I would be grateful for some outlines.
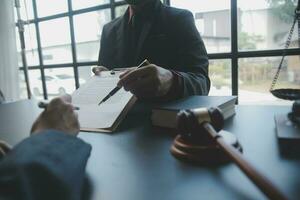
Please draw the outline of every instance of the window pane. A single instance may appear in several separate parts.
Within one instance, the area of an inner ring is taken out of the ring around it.
[[[77,60],[82,62],[85,61],[97,61],[100,47],[100,41],[102,29],[107,22],[111,20],[110,9],[104,9],[106,10],[101,10],[78,15],[74,15],[74,25],[76,45],[77,55]]]
[[[238,27],[239,33],[238,38],[239,50],[257,50],[274,49],[283,48],[287,38],[288,33],[292,25],[294,9],[296,7],[292,4],[288,3],[279,3],[282,1],[269,0],[271,1],[259,0],[252,0],[250,4],[248,0],[238,0],[239,14]],[[290,48],[298,47],[297,42],[297,24],[296,24]]]
[[[115,2],[125,2],[125,0],[115,0]],[[162,2],[163,2],[163,0],[159,0]]]
[[[265,58],[245,58],[239,60],[239,102],[242,104],[290,104],[290,101],[284,101],[273,97],[269,91],[271,84],[277,70],[281,57],[267,57]],[[300,69],[299,67],[300,63],[299,56],[288,56],[284,61],[280,75],[275,88],[289,88],[300,89]]]
[[[30,50],[26,50],[26,54],[27,64],[30,68],[30,66],[35,66],[39,65],[39,57],[37,49],[34,49]],[[18,52],[18,65],[19,67],[23,67],[22,59],[21,54],[21,52]]]
[[[20,9],[21,19],[23,20],[32,19],[34,18],[33,11],[32,0],[20,0]],[[18,19],[17,16],[16,8],[14,8],[15,18],[16,23]]]
[[[67,0],[36,0],[38,15],[38,17],[43,17],[51,15],[59,14],[60,13],[64,13],[68,11],[68,7]]]
[[[41,77],[41,71],[39,70],[29,70],[28,73],[29,78],[30,82],[31,91],[35,98],[39,99],[43,99],[43,93]],[[19,72],[20,94],[20,98],[23,99],[27,98],[27,90],[25,81],[24,72],[25,71],[21,70]]]
[[[70,31],[69,22],[68,18],[64,17],[66,18],[61,18],[53,20],[42,22],[40,23],[40,27],[41,43],[43,50],[43,56],[44,64],[66,63],[71,62],[72,62],[72,55],[70,41]]]
[[[24,74],[23,70],[19,70],[19,86],[20,90],[19,91],[20,95],[20,99],[26,99],[27,97],[26,85],[25,81]]]
[[[94,67],[88,66],[83,66],[78,68],[79,76],[80,85],[83,84],[89,80],[94,74],[93,72],[92,74],[92,68]]]
[[[210,60],[209,71],[209,76],[211,80],[211,86],[209,94],[211,96],[225,96],[232,95],[231,72],[231,62],[232,61],[223,59],[217,60]]]
[[[120,6],[116,7],[116,17],[119,17],[123,15],[127,9],[128,7],[128,5],[122,5],[124,6]]]
[[[61,68],[57,69],[45,69],[45,77],[46,81],[47,91],[49,98],[50,99],[54,98],[54,97],[68,93],[68,94],[72,94],[75,89],[75,85],[74,72],[73,68]]]
[[[230,11],[230,0],[209,0],[211,1],[203,0],[184,0],[186,1],[180,0],[171,0],[171,6],[187,9],[191,11],[194,15],[195,21],[196,26],[201,35],[207,49],[208,53],[229,52],[231,49],[231,40]]]
[[[89,7],[92,7],[104,4],[110,3],[110,0],[73,0],[72,3],[73,10],[81,9]]]
[[[27,62],[28,66],[40,65],[39,64],[39,60],[37,46],[36,31],[34,23],[29,25],[25,25],[24,28],[24,37],[25,41],[26,53]],[[16,28],[16,43],[18,54],[18,64],[19,66],[23,66],[21,55],[20,39],[19,37],[18,28]]]

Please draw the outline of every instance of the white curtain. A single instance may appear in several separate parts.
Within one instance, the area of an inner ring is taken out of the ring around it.
[[[17,56],[16,39],[16,35],[14,19],[14,0],[0,0],[0,88],[5,96],[7,101],[13,101],[19,99],[19,88],[18,69]]]

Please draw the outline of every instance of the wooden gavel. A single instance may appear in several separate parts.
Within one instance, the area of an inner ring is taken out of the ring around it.
[[[236,146],[229,144],[222,135],[223,134],[217,133],[223,128],[224,122],[224,118],[222,112],[217,108],[201,108],[197,109],[180,111],[177,116],[177,122],[178,130],[180,135],[176,138],[170,152],[177,158],[183,159],[187,156],[189,161],[197,161],[197,154],[207,154],[211,151],[214,151],[212,147],[219,150],[227,159],[234,162],[248,177],[269,199],[276,200],[282,200],[287,199],[272,183],[270,180],[252,166],[243,156]],[[214,158],[218,160],[218,157]]]

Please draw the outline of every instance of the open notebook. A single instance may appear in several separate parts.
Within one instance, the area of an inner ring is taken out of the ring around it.
[[[118,126],[124,118],[130,109],[134,104],[137,98],[129,92],[126,92],[122,87],[118,92],[105,102],[98,106],[98,103],[116,86],[119,79],[119,72],[113,75],[108,72],[102,72],[100,76],[94,76],[86,83],[78,89],[72,94],[72,101],[73,105],[77,106],[81,109],[77,111],[81,129],[81,131],[102,132],[111,132],[115,131]]]

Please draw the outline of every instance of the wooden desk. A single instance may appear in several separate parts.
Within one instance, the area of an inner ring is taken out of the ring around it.
[[[122,124],[119,131],[113,134],[89,133],[80,133],[79,137],[91,144],[93,148],[86,170],[92,179],[94,187],[93,200],[133,200],[168,199],[173,200],[186,199],[190,200],[209,199],[265,199],[264,195],[259,191],[235,165],[231,164],[219,167],[195,166],[183,163],[174,159],[168,151],[173,139],[169,132],[153,129],[150,124],[150,109],[143,105],[137,105]],[[244,156],[270,179],[291,199],[300,199],[300,156],[290,158],[280,155],[279,149],[275,135],[274,113],[286,113],[291,108],[284,106],[237,106],[237,113],[235,117],[226,122],[225,130],[229,130],[236,134],[244,149]],[[6,105],[0,105],[0,138],[4,139],[13,144],[27,136],[32,122],[39,112],[36,104],[29,101],[24,101]]]

